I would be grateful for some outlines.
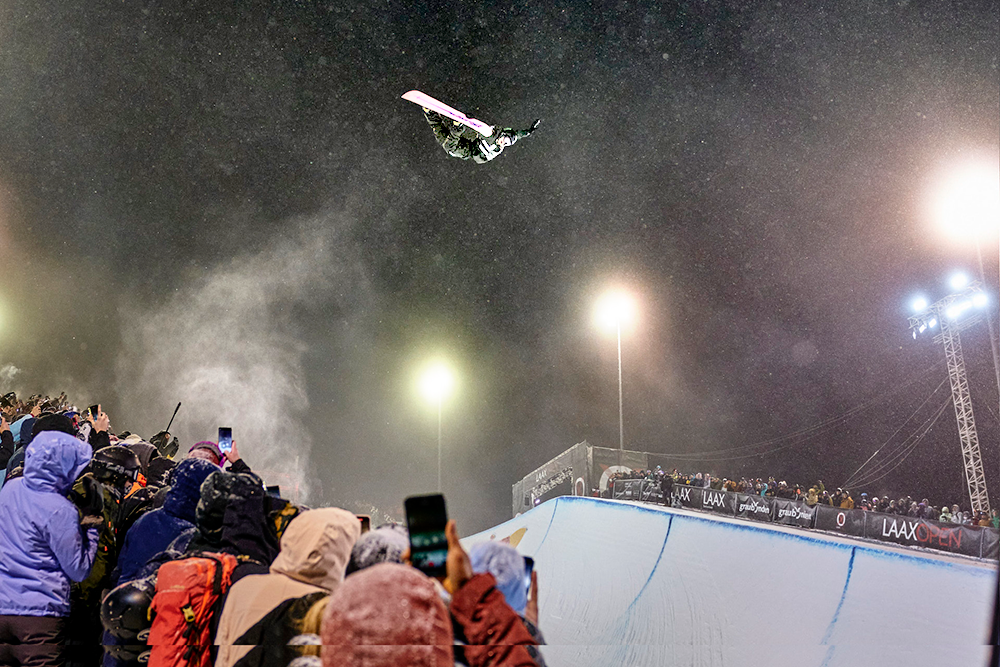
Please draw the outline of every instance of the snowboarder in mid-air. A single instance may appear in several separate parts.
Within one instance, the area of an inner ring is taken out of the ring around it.
[[[525,130],[516,130],[505,128],[494,132],[489,136],[485,136],[463,124],[445,117],[434,111],[424,107],[424,114],[433,131],[437,141],[449,155],[465,160],[471,159],[478,164],[485,163],[497,157],[507,147],[528,136],[538,127],[540,120],[536,120],[531,127]]]
[[[541,122],[537,119],[529,129],[516,131],[510,128],[498,130],[487,123],[471,117],[416,89],[403,93],[402,98],[421,106],[438,142],[449,155],[465,160],[471,159],[480,164],[490,161],[496,157],[507,147],[532,133]]]

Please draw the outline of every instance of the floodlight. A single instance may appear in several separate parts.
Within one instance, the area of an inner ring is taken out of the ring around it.
[[[987,294],[984,292],[978,292],[972,297],[972,301],[973,305],[979,308],[983,308],[987,305],[989,300]]]
[[[426,399],[434,403],[438,403],[451,392],[454,385],[454,377],[450,369],[442,363],[436,362],[428,367],[421,376],[419,384],[421,392]]]
[[[927,299],[921,296],[920,296],[913,299],[912,303],[912,307],[915,312],[920,312],[926,309],[928,305]]]
[[[621,326],[629,323],[634,319],[636,311],[634,300],[631,295],[623,291],[613,291],[605,294],[599,299],[595,308],[595,320],[601,327],[613,332]]]
[[[957,165],[939,185],[933,197],[932,215],[947,234],[958,239],[980,240],[996,233],[1000,219],[1000,173],[995,156],[988,156],[975,161],[971,160],[962,165]]]
[[[932,329],[936,327],[938,323],[936,318],[932,319],[928,322],[928,327]]]
[[[956,290],[960,290],[966,287],[970,281],[968,277],[965,273],[957,272],[950,278],[949,283],[952,289]]]

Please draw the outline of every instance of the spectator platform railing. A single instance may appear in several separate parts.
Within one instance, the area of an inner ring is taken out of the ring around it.
[[[802,501],[675,484],[671,493],[671,505],[738,518],[827,531],[855,537],[907,546],[915,546],[980,558],[997,559],[1000,554],[1000,531],[991,527],[969,526],[857,509],[842,509],[823,504],[809,505]],[[612,481],[612,498],[664,504],[659,481],[640,479],[623,479]]]

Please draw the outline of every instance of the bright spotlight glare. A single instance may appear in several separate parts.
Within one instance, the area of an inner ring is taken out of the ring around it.
[[[932,208],[934,219],[949,235],[961,240],[979,240],[996,233],[1000,222],[1000,169],[994,156],[978,162],[969,162],[955,169],[940,185],[933,199]]]
[[[959,309],[957,307],[953,307],[946,310],[946,315],[949,319],[953,319],[957,318],[960,313]]]
[[[918,330],[919,333],[923,333],[927,328],[927,325],[925,324],[921,324]]]
[[[437,403],[442,400],[451,393],[454,385],[454,377],[450,369],[442,363],[438,362],[428,367],[420,377],[419,386],[422,395],[430,402]]]
[[[988,297],[986,293],[982,292],[978,292],[973,296],[972,301],[973,305],[979,308],[985,307],[988,303]]]
[[[635,303],[631,295],[623,291],[612,291],[604,294],[598,301],[594,311],[596,324],[609,331],[615,331],[617,327],[627,325],[634,320],[636,313]]]
[[[922,297],[915,297],[912,302],[912,307],[915,312],[920,312],[926,309],[928,305],[926,298]]]
[[[928,327],[932,329],[936,327],[937,323],[938,323],[936,317],[935,319],[931,319],[928,323]]]
[[[949,283],[953,290],[960,290],[967,286],[969,282],[968,276],[965,274],[960,272],[955,274],[950,278]]]

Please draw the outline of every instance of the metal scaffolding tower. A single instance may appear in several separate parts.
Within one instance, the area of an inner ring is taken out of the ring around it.
[[[979,322],[988,299],[979,282],[973,282],[958,293],[949,295],[934,303],[921,309],[918,314],[908,319],[914,338],[926,331],[940,328],[933,340],[944,345],[958,428],[971,507],[974,512],[983,511],[989,513],[990,506],[961,345],[960,332]]]

